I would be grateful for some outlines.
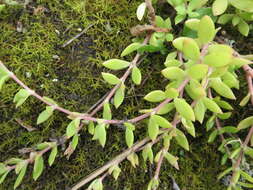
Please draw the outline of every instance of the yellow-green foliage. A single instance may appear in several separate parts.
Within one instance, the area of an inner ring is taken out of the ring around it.
[[[24,9],[20,7],[9,7],[0,14],[0,58],[21,80],[25,81],[27,85],[43,95],[51,97],[63,106],[73,111],[84,112],[110,89],[103,81],[100,74],[102,70],[101,63],[105,60],[119,57],[121,52],[132,40],[128,29],[137,23],[135,16],[136,7],[142,0],[135,1],[123,0],[68,0],[64,1],[54,0],[38,0],[30,5],[36,8],[40,5],[46,9],[44,13],[33,14],[31,8]],[[31,147],[35,144],[64,134],[68,122],[63,114],[57,113],[44,124],[36,127],[36,117],[45,108],[32,97],[17,110],[12,102],[13,96],[19,88],[15,83],[9,81],[0,94],[0,162],[19,155],[18,150],[25,147]],[[81,134],[80,142],[77,149],[68,162],[65,157],[57,158],[56,164],[51,168],[47,168],[36,183],[28,176],[19,189],[31,190],[35,189],[52,190],[64,189],[90,173],[96,168],[113,158],[125,148],[124,133],[115,126],[108,131],[110,137],[104,150],[97,142],[91,140],[91,136],[84,130]],[[189,190],[224,189],[216,180],[217,174],[220,170],[219,157],[215,152],[215,148],[204,143],[208,140],[206,135],[198,136],[195,140],[191,152],[187,153],[178,148],[172,150],[183,155],[180,161],[180,172],[176,171],[168,164],[164,164],[161,173],[161,189],[169,189],[171,183],[168,175],[174,176],[179,185]],[[141,69],[147,74],[142,78],[149,78],[145,84],[146,89],[138,88],[128,89],[126,106],[122,106],[121,110],[116,113],[123,113],[114,117],[122,119],[125,115],[134,116],[138,109],[145,107],[144,102],[137,98],[148,92],[165,84],[160,77],[160,71],[163,65],[158,56],[152,56],[152,62],[145,61]],[[123,171],[118,181],[114,181],[111,177],[106,183],[109,189],[120,189],[124,190],[137,189],[142,189],[152,175],[152,166],[145,166],[141,161],[140,168],[134,169],[125,161],[121,166]],[[62,44],[80,32],[78,28],[83,29],[91,24],[93,25],[87,33],[63,49]],[[31,125],[39,130],[28,132],[17,123],[14,119],[22,119],[26,125]],[[0,185],[0,190],[6,190],[11,189],[15,178],[9,177],[4,184]],[[15,30],[18,22],[22,23],[25,31],[20,33]],[[138,130],[138,136],[144,136],[146,129]],[[151,79],[148,72],[155,72]],[[201,128],[198,134],[206,134]]]

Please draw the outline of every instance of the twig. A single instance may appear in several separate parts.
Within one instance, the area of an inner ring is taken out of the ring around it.
[[[155,11],[152,5],[152,1],[150,0],[145,0],[146,5],[149,12],[148,15],[150,23],[154,26],[155,26],[155,22],[156,18]]]
[[[39,130],[38,129],[33,127],[29,125],[25,125],[22,120],[18,119],[15,119],[16,122],[28,131],[30,132],[35,130]]]
[[[99,110],[103,107],[104,103],[108,102],[113,96],[117,90],[121,85],[123,83],[124,83],[127,78],[130,74],[133,67],[136,65],[140,58],[141,54],[139,53],[137,53],[133,60],[131,64],[125,73],[121,78],[121,83],[120,83],[115,86],[114,87],[107,96],[104,101],[97,106],[92,112],[90,115],[91,116],[95,115]],[[143,43],[143,45],[147,44],[151,36],[150,33],[145,39]]]
[[[233,167],[233,173],[231,178],[230,185],[231,186],[233,187],[235,185],[233,180],[234,180],[236,174],[239,170],[240,166],[244,153],[244,148],[246,148],[253,134],[253,126],[252,126],[249,131],[247,136],[246,136],[245,140],[242,145],[241,148],[241,152],[240,150],[239,156],[236,162]]]
[[[63,48],[70,44],[71,43],[75,40],[77,39],[82,35],[88,31],[88,29],[89,29],[95,24],[91,24],[89,25],[81,32],[68,41],[64,43],[61,47],[63,47]]]

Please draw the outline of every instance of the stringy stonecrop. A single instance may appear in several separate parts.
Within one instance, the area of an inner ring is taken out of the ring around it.
[[[66,113],[71,121],[67,127],[64,138],[71,141],[65,153],[69,157],[77,147],[79,138],[79,132],[82,125],[87,125],[89,133],[93,135],[93,140],[97,140],[104,148],[107,137],[107,130],[111,124],[124,124],[126,145],[131,149],[134,144],[134,132],[138,127],[138,122],[147,118],[147,130],[150,140],[142,149],[143,160],[158,163],[163,156],[174,168],[179,169],[178,158],[169,152],[170,143],[173,139],[186,150],[190,149],[186,134],[188,133],[195,138],[195,129],[194,125],[197,121],[202,124],[207,119],[206,127],[207,131],[212,130],[208,142],[212,143],[218,135],[229,134],[229,138],[224,138],[218,150],[223,154],[222,164],[226,163],[229,158],[233,165],[239,158],[246,160],[253,155],[253,149],[232,135],[253,125],[252,117],[247,118],[239,123],[238,127],[232,126],[227,126],[220,128],[215,128],[215,121],[224,120],[231,118],[233,108],[225,99],[236,100],[232,88],[240,89],[238,77],[235,72],[243,66],[251,63],[251,61],[240,56],[229,45],[214,43],[214,39],[219,29],[215,28],[214,22],[210,16],[202,16],[208,12],[200,13],[207,1],[191,1],[187,4],[182,0],[167,0],[176,9],[178,14],[175,19],[176,24],[185,19],[187,15],[191,18],[185,22],[184,26],[196,37],[179,37],[173,40],[172,32],[153,32],[147,44],[143,43],[143,40],[137,39],[122,52],[121,57],[125,56],[137,51],[141,56],[144,52],[160,52],[167,55],[164,63],[165,67],[160,74],[167,79],[168,83],[165,89],[157,89],[147,94],[144,98],[148,102],[158,103],[157,107],[139,111],[144,115],[128,120],[112,120],[111,106],[117,108],[123,104],[126,89],[124,77],[120,78],[110,72],[102,72],[103,79],[110,84],[117,87],[113,98],[113,102],[106,98],[103,104],[102,118],[96,118],[88,115],[70,111],[60,107],[56,102],[47,97],[41,97],[26,86],[11,72],[1,63],[0,68],[0,90],[8,79],[12,79],[22,86],[14,98],[17,107],[21,106],[30,96],[34,96],[47,105],[45,110],[39,115],[37,121],[38,125],[48,120],[56,110]],[[1,184],[12,170],[18,175],[13,189],[18,187],[26,173],[29,164],[33,164],[33,179],[37,180],[43,171],[45,153],[50,152],[48,159],[49,166],[53,165],[58,153],[58,142],[46,142],[36,145],[35,149],[27,159],[17,158],[12,158],[0,164],[0,182]],[[104,67],[114,71],[128,69],[131,74],[131,78],[134,84],[140,85],[142,80],[142,74],[136,63],[120,59],[112,59],[103,63]],[[252,187],[253,179],[243,168],[231,166],[219,175],[219,179],[228,174],[233,173],[232,179],[228,189],[239,189],[243,187]],[[244,15],[252,15],[253,10],[234,1],[222,1],[216,0],[212,8],[214,15],[220,15],[224,13],[229,3]],[[156,15],[155,26],[172,30],[170,18],[165,19]],[[121,171],[119,162],[109,168],[107,172],[117,179]],[[89,186],[89,190],[99,190],[103,189],[102,179],[97,177]],[[126,157],[134,167],[138,166],[139,161],[137,153],[133,152]],[[149,190],[156,189],[159,185],[158,175],[153,177],[147,186]],[[142,3],[137,10],[137,18],[142,21],[146,8],[146,3]],[[154,155],[152,148],[161,138],[164,142],[162,149]],[[175,50],[168,53],[165,42],[172,42]],[[175,118],[170,123],[167,113],[175,112]],[[242,101],[240,105],[245,106],[250,98],[250,93]],[[233,145],[229,151],[224,147],[229,144]],[[218,22],[223,19],[224,15],[219,18]],[[243,22],[240,17],[238,25]],[[207,117],[206,112],[213,114]],[[239,31],[245,35],[249,33]],[[212,97],[212,91],[216,96]],[[250,141],[253,145],[253,137]],[[245,2],[252,3],[246,0]]]

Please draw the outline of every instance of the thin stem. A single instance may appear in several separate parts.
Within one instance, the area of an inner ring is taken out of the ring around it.
[[[125,73],[121,78],[121,83],[120,83],[115,86],[114,87],[107,96],[104,101],[97,106],[91,113],[92,114],[88,114],[91,116],[95,115],[103,106],[106,102],[110,101],[110,100],[113,96],[117,90],[121,85],[122,84],[126,81],[127,78],[131,73],[132,68],[135,66],[140,58],[141,54],[139,53],[137,53],[131,64]],[[148,42],[151,36],[152,35],[148,35],[145,39],[143,43],[143,45],[146,45]]]
[[[236,162],[233,167],[233,172],[230,183],[230,186],[234,186],[235,185],[233,180],[234,180],[236,173],[239,170],[240,166],[244,153],[244,148],[247,147],[248,144],[253,134],[253,126],[252,126],[249,131],[246,137],[244,142],[243,142],[239,156]]]

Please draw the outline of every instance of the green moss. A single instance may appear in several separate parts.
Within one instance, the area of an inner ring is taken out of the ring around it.
[[[41,94],[52,98],[66,108],[75,111],[84,112],[108,91],[111,87],[102,81],[100,74],[103,69],[100,63],[110,58],[118,58],[121,52],[132,40],[128,29],[138,23],[135,17],[136,6],[143,0],[133,1],[122,0],[118,1],[112,0],[68,0],[64,1],[52,0],[38,0],[30,5],[35,8],[43,5],[45,12],[34,16],[32,9],[11,8],[0,14],[0,58],[21,80]],[[15,109],[12,99],[19,87],[10,80],[4,87],[0,95],[0,161],[19,156],[18,150],[27,147],[31,147],[40,142],[63,135],[69,120],[62,114],[57,112],[44,124],[36,127],[36,119],[38,115],[46,107],[31,97],[20,109]],[[86,130],[82,131],[78,148],[68,161],[64,156],[62,150],[54,165],[50,169],[48,165],[37,183],[33,181],[31,175],[31,167],[20,188],[26,190],[41,189],[46,190],[65,189],[107,162],[126,148],[124,141],[124,132],[113,125],[108,131],[108,141],[104,150],[96,141],[92,141]],[[175,171],[167,162],[163,165],[161,175],[161,189],[169,189],[171,183],[169,177],[170,175],[174,176],[179,185],[189,190],[216,189],[225,189],[216,180],[217,173],[220,172],[219,157],[215,147],[206,144],[208,135],[200,126],[197,130],[199,138],[191,139],[191,151],[180,156],[180,171]],[[163,59],[158,55],[154,55],[145,59],[141,68],[144,74],[145,88],[133,86],[127,82],[128,92],[125,105],[113,116],[117,118],[132,117],[138,114],[139,108],[147,108],[154,104],[145,103],[141,98],[151,90],[162,88],[166,85],[166,81],[160,77],[160,71],[163,67]],[[142,189],[148,182],[154,171],[154,166],[141,162],[139,167],[135,169],[126,161],[120,165],[123,171],[118,181],[114,181],[110,176],[106,182],[107,189]],[[85,34],[63,49],[61,45],[80,32],[90,24],[94,25]],[[5,183],[0,186],[1,190],[12,189],[16,175],[10,174]],[[39,129],[29,133],[14,120],[21,119],[26,124]],[[146,135],[146,125],[140,125],[135,135],[140,139]],[[178,146],[172,145],[173,155],[180,155],[181,150]],[[23,24],[24,32],[16,32],[17,21]],[[158,145],[153,148],[158,151]],[[131,60],[131,55],[126,59]],[[24,158],[28,155],[20,155]],[[120,76],[121,72],[115,73]]]

